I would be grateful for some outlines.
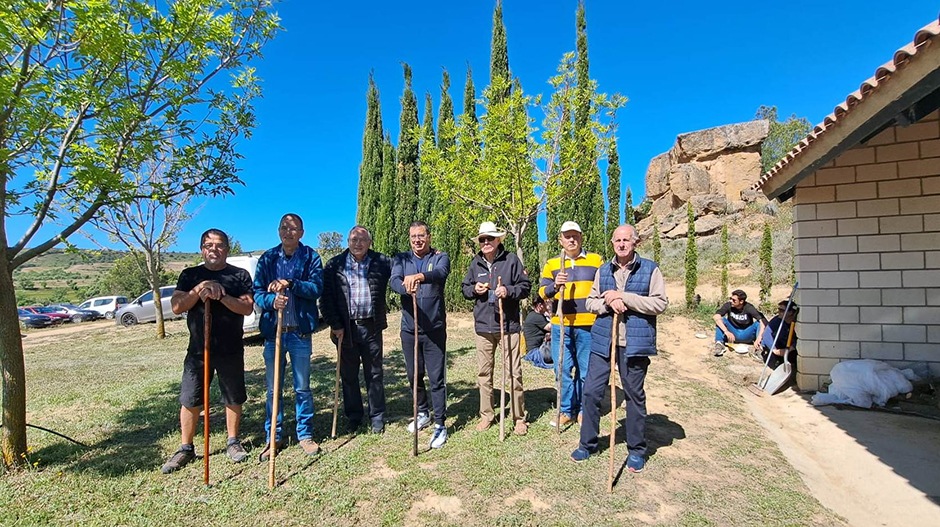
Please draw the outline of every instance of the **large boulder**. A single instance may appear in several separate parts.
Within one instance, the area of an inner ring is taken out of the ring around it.
[[[712,160],[703,163],[710,176],[716,191],[724,194],[730,200],[739,200],[742,191],[749,188],[758,181],[761,173],[760,152],[756,151],[742,151],[723,154]]]
[[[672,165],[670,152],[666,152],[653,158],[650,162],[646,176],[646,194],[648,198],[655,199],[667,192],[669,188],[669,175]]]
[[[669,187],[673,194],[683,203],[687,201],[695,195],[706,194],[711,191],[711,181],[708,173],[701,165],[687,163],[677,165],[673,167],[669,174]]]
[[[693,196],[691,199],[694,212],[698,217],[709,213],[718,213],[722,214],[728,211],[729,206],[729,202],[725,195],[721,194],[709,194],[705,195]]]
[[[679,135],[674,148],[678,162],[686,162],[697,159],[708,158],[725,151],[741,150],[754,147],[758,148],[769,132],[769,120],[759,120],[749,122],[726,125]]]
[[[710,214],[696,219],[695,224],[696,236],[706,236],[717,232],[722,226],[722,220],[718,215]],[[663,236],[668,239],[682,238],[688,236],[688,220],[667,231]]]

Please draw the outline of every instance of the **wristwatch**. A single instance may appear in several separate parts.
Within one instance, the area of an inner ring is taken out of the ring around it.
[[[290,289],[293,287],[294,281],[293,279],[287,279],[287,284],[288,282],[287,288]]]

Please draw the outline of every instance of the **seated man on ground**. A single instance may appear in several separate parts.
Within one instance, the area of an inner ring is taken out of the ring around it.
[[[784,361],[785,357],[792,364],[795,371],[797,360],[796,346],[798,338],[795,332],[787,347],[790,329],[800,309],[794,302],[784,316],[784,312],[787,308],[787,300],[778,303],[778,314],[769,321],[762,335],[761,344],[761,357],[763,361],[767,360],[768,353],[773,352],[767,365],[773,370]],[[789,356],[785,356],[788,349],[792,351]]]
[[[718,309],[713,317],[716,324],[714,356],[722,356],[729,344],[749,344],[757,342],[762,334],[767,321],[763,314],[754,306],[746,301],[747,296],[745,292],[739,289],[732,292],[730,296],[730,301],[726,302]]]
[[[523,325],[523,332],[527,349],[526,359],[532,362],[534,366],[550,369],[552,364],[551,347],[551,322],[548,304],[536,293],[532,301],[532,309],[525,318]]]

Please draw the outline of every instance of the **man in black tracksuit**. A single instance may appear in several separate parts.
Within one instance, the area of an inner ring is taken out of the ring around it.
[[[382,433],[384,429],[386,400],[384,386],[383,353],[383,330],[387,327],[386,312],[386,294],[391,271],[391,260],[384,255],[371,250],[372,238],[368,230],[357,225],[350,232],[348,238],[349,248],[330,260],[324,269],[324,285],[321,300],[321,311],[325,322],[331,326],[333,342],[342,341],[340,373],[342,379],[344,410],[350,432],[357,430],[363,421],[364,415],[359,380],[359,369],[361,363],[368,397],[369,417],[372,433]]]
[[[492,222],[484,222],[480,227],[477,240],[481,249],[472,260],[462,283],[462,292],[466,299],[475,300],[474,309],[480,401],[479,405],[480,421],[477,426],[478,431],[486,430],[494,421],[492,394],[493,388],[494,354],[498,347],[508,354],[509,363],[501,378],[509,377],[512,394],[512,414],[514,421],[514,434],[525,435],[527,431],[521,370],[520,335],[520,301],[530,295],[531,284],[522,263],[516,255],[505,251],[501,242],[506,233],[500,232]],[[498,304],[502,300],[505,338],[501,343],[500,320]],[[505,365],[501,355],[500,362]],[[503,415],[501,402],[501,420]]]
[[[431,247],[431,238],[428,226],[421,221],[412,223],[409,230],[411,251],[399,253],[395,255],[389,286],[401,296],[402,311],[401,322],[401,340],[409,381],[414,381],[415,318],[413,298],[417,298],[418,312],[418,348],[417,383],[419,415],[416,423],[409,424],[409,432],[426,427],[430,423],[428,400],[423,378],[426,369],[429,379],[435,426],[430,444],[431,448],[441,448],[448,438],[445,426],[446,408],[446,314],[444,300],[444,286],[450,271],[450,260],[447,254]]]

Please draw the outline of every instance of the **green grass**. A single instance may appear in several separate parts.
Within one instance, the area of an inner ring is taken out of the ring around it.
[[[262,434],[264,374],[260,342],[245,347],[248,393],[241,436],[254,448],[249,462],[235,466],[224,457],[224,417],[218,404],[211,413],[211,487],[202,486],[202,459],[172,475],[160,475],[159,466],[179,445],[177,392],[187,336],[183,321],[168,323],[168,339],[152,340],[152,326],[89,331],[51,344],[30,344],[27,336],[28,422],[57,430],[91,446],[88,450],[44,432],[29,430],[30,461],[38,465],[0,476],[0,524],[5,525],[394,525],[409,524],[466,525],[838,525],[840,520],[820,506],[748,413],[734,389],[721,390],[675,374],[664,356],[654,360],[647,383],[650,406],[647,434],[652,455],[642,475],[621,474],[612,495],[606,494],[607,450],[576,466],[567,458],[578,442],[577,425],[558,435],[548,425],[555,395],[552,372],[524,366],[527,408],[533,422],[526,438],[509,435],[504,443],[498,442],[498,426],[480,434],[473,430],[479,401],[475,381],[476,361],[470,331],[452,322],[448,344],[449,441],[442,450],[428,450],[429,432],[421,433],[419,458],[411,457],[411,436],[404,430],[412,405],[396,330],[386,331],[386,383],[390,424],[384,436],[341,434],[338,439],[323,441],[324,454],[311,460],[293,446],[277,457],[278,488],[267,490],[267,465],[258,465],[255,456],[265,439]],[[316,403],[315,437],[325,439],[330,427],[335,350],[322,332],[314,336],[312,387]],[[626,450],[620,428],[616,453],[625,462]],[[286,429],[293,430],[292,405],[288,395]],[[606,411],[600,429],[610,429]],[[202,453],[201,434],[197,434],[197,453]],[[219,401],[214,385],[211,399]]]

